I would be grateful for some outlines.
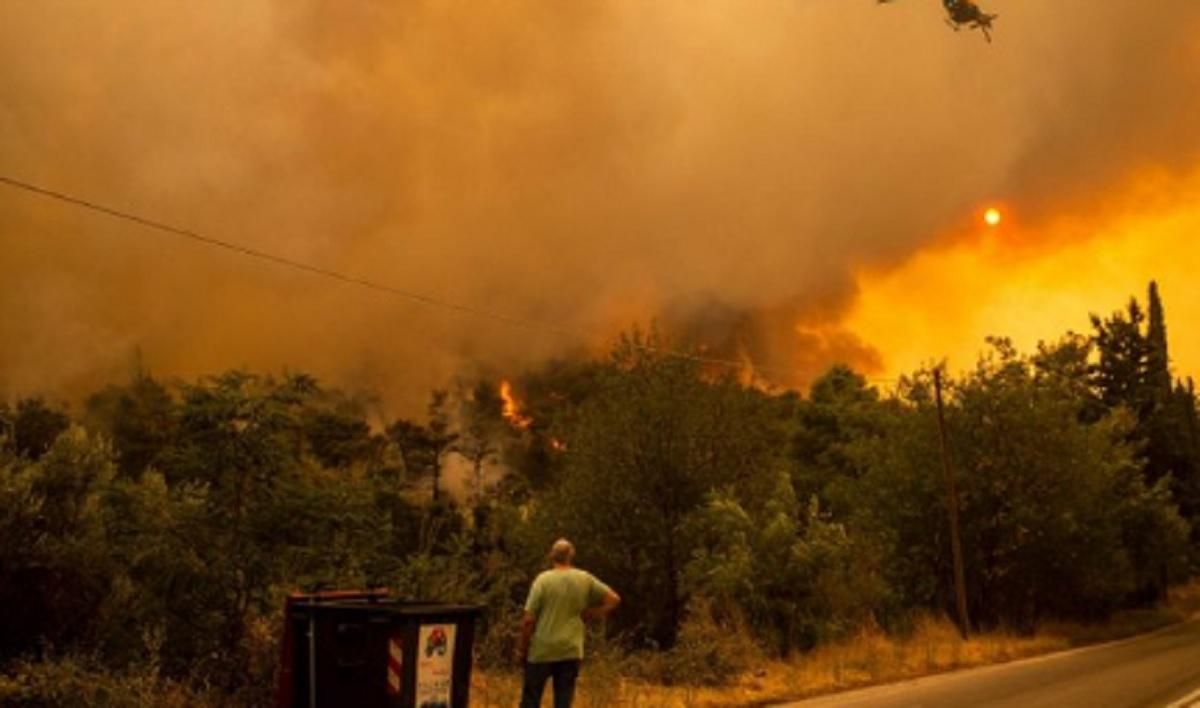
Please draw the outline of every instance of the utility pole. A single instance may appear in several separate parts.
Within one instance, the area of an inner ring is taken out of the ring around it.
[[[969,620],[967,610],[964,564],[962,553],[957,486],[949,455],[942,392],[942,370],[939,366],[933,371],[937,410],[940,446],[945,482],[947,488],[948,506],[952,548],[955,591],[959,629],[964,640],[969,637]]]

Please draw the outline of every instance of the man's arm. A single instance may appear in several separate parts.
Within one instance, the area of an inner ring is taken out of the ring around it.
[[[543,590],[541,580],[543,575],[539,575],[531,585],[529,594],[525,603],[517,649],[517,658],[523,665],[527,661],[532,638],[536,629],[538,616],[542,608],[542,596]]]
[[[527,662],[531,639],[536,627],[537,619],[535,615],[528,611],[523,614],[520,636],[518,642],[517,654],[519,662],[523,664]]]
[[[603,596],[599,604],[585,609],[581,615],[585,621],[598,620],[604,618],[617,608],[621,601],[620,596],[609,588]]]

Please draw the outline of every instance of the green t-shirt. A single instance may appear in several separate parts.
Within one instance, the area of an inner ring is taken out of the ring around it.
[[[530,663],[546,663],[558,661],[582,659],[585,630],[581,612],[596,605],[611,591],[609,587],[586,571],[574,568],[545,570],[533,581],[524,610],[537,618],[536,628],[531,641],[528,659]]]

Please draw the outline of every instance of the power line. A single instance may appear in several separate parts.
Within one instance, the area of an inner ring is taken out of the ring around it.
[[[563,336],[578,336],[582,333],[552,325],[503,315],[461,304],[453,303],[340,272],[210,236],[100,204],[84,199],[0,175],[0,182],[16,188],[54,199],[153,229],[268,262],[412,300],[421,304],[448,309],[462,313],[497,320],[507,324],[552,331]]]
[[[468,305],[453,302],[297,260],[201,233],[51,189],[0,174],[0,182],[10,187],[55,200],[154,230],[278,265],[398,297],[423,305],[452,311],[464,315],[487,319],[513,326],[550,333],[571,339],[588,339],[596,334],[550,322],[508,315]],[[635,343],[637,348],[647,352],[696,363],[780,374],[795,374],[795,370],[776,367],[757,366],[752,362],[704,356],[682,351]],[[897,379],[866,379],[869,383],[897,384]]]

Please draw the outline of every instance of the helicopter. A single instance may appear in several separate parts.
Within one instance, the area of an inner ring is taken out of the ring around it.
[[[993,21],[999,16],[984,12],[974,0],[941,0],[948,16],[945,22],[956,31],[964,27],[981,30],[988,42],[991,42],[991,32]],[[889,3],[894,0],[876,0],[881,4]]]
[[[977,29],[981,30],[987,41],[991,43],[991,34],[992,24],[998,15],[985,13],[973,0],[943,0],[943,4],[949,16],[947,22],[956,31],[965,26],[971,29]]]

